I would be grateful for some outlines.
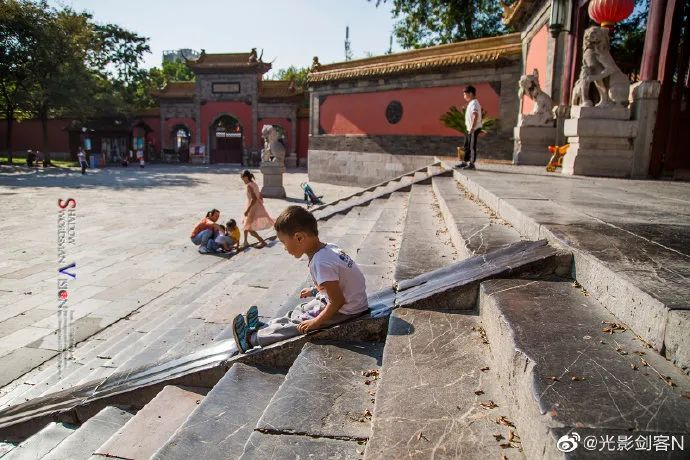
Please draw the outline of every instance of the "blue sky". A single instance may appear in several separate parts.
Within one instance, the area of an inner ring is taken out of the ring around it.
[[[351,47],[355,58],[365,57],[366,53],[381,54],[387,50],[394,23],[390,4],[383,4],[376,8],[375,2],[360,0],[213,0],[49,0],[52,6],[67,5],[79,11],[86,10],[92,13],[96,21],[115,23],[149,38],[152,53],[146,56],[144,67],[160,66],[163,50],[183,48],[205,49],[207,53],[232,52],[247,52],[253,47],[264,50],[263,61],[275,60],[273,70],[292,66],[309,66],[314,55],[318,56],[322,64],[344,60],[344,47],[345,27],[349,24]],[[393,51],[402,49],[394,41]]]

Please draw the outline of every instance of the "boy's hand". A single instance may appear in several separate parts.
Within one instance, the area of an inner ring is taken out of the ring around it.
[[[305,288],[301,290],[300,294],[300,298],[304,298],[311,297],[312,295],[312,289],[314,288]]]
[[[318,317],[313,319],[304,321],[297,326],[299,332],[303,334],[305,334],[310,331],[315,330],[319,328],[320,324],[319,318]]]

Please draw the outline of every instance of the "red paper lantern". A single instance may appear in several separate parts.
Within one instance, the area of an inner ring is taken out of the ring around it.
[[[634,0],[590,0],[588,10],[589,16],[603,27],[611,27],[616,23],[626,19],[633,12],[635,3]]]

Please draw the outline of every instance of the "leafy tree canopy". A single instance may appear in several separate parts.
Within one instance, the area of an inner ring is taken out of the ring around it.
[[[403,48],[417,48],[503,34],[507,31],[501,20],[503,11],[500,2],[495,0],[391,0],[393,16],[398,20],[394,28],[394,33],[398,41]],[[377,7],[389,0],[375,0]]]
[[[278,80],[294,80],[297,87],[303,87],[306,83],[307,76],[309,72],[309,68],[305,67],[299,68],[295,66],[291,66],[285,69],[280,69],[275,72],[274,78]]]

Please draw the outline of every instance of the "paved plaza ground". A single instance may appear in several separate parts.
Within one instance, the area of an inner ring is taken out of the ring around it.
[[[202,293],[206,282],[212,290],[215,278],[200,275],[215,264],[232,262],[220,257],[200,255],[189,240],[190,231],[207,210],[217,207],[221,212],[221,223],[232,217],[241,223],[245,200],[244,185],[239,176],[240,168],[228,166],[183,166],[151,165],[144,168],[109,168],[93,171],[83,176],[75,169],[30,170],[3,166],[0,170],[0,197],[2,204],[0,215],[0,304],[0,388],[55,355],[59,349],[58,290],[58,268],[74,261],[76,280],[70,281],[68,290],[73,339],[77,344],[134,311],[155,303],[172,303],[172,296],[186,289]],[[58,199],[76,199],[76,245],[66,244],[66,264],[58,264]],[[284,175],[288,199],[266,199],[266,207],[274,217],[287,205],[302,202],[300,182],[307,180],[306,170],[296,169]],[[330,201],[353,192],[354,188],[312,183],[317,192]],[[217,311],[218,321],[230,320],[236,311]],[[254,171],[260,185],[262,181],[259,171]],[[219,303],[216,296],[206,301]]]

